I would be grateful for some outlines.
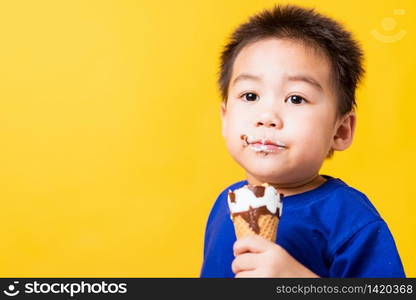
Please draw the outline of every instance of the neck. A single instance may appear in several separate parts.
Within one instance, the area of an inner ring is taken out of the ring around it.
[[[268,184],[273,186],[280,193],[284,194],[284,196],[288,196],[297,194],[312,190],[326,182],[325,178],[318,174],[314,175],[297,182],[289,183],[285,183],[267,182]],[[255,178],[249,174],[247,174],[247,180],[249,184],[256,185],[262,184],[263,182]]]

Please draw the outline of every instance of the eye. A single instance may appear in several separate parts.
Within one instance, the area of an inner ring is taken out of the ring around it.
[[[254,93],[248,92],[250,93],[244,93],[241,97],[245,98],[243,99],[250,102],[255,101],[258,99],[258,95],[257,95]]]
[[[305,103],[306,101],[303,97],[296,95],[292,95],[290,96],[285,100],[292,102],[290,103],[295,104],[301,104],[303,100]]]

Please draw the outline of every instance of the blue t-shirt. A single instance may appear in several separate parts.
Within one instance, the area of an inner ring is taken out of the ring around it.
[[[342,180],[323,175],[328,180],[313,190],[283,198],[283,207],[277,233],[277,243],[302,264],[321,277],[405,277],[404,270],[393,238],[387,225],[364,194],[346,184]],[[201,272],[201,277],[235,277],[230,267],[234,259],[233,248],[236,237],[227,202],[228,190],[234,190],[245,185],[248,181],[240,181],[225,189],[218,197],[212,209],[206,226],[204,250],[204,259]]]

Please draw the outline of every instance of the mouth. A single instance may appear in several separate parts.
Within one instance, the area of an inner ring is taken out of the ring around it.
[[[263,137],[261,138],[257,138],[249,136],[243,134],[239,138],[244,141],[243,146],[245,147],[249,147],[256,152],[267,153],[271,153],[280,151],[286,149],[287,147],[284,143],[276,140],[270,139]]]

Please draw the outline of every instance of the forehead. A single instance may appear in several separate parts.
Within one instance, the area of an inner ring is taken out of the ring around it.
[[[285,39],[268,38],[249,44],[242,49],[237,56],[234,62],[230,85],[232,85],[237,77],[241,74],[251,74],[260,76],[267,80],[281,81],[284,78],[301,74],[304,78],[308,78],[316,81],[324,90],[331,91],[331,65],[326,55],[315,47],[310,46],[300,41]]]

